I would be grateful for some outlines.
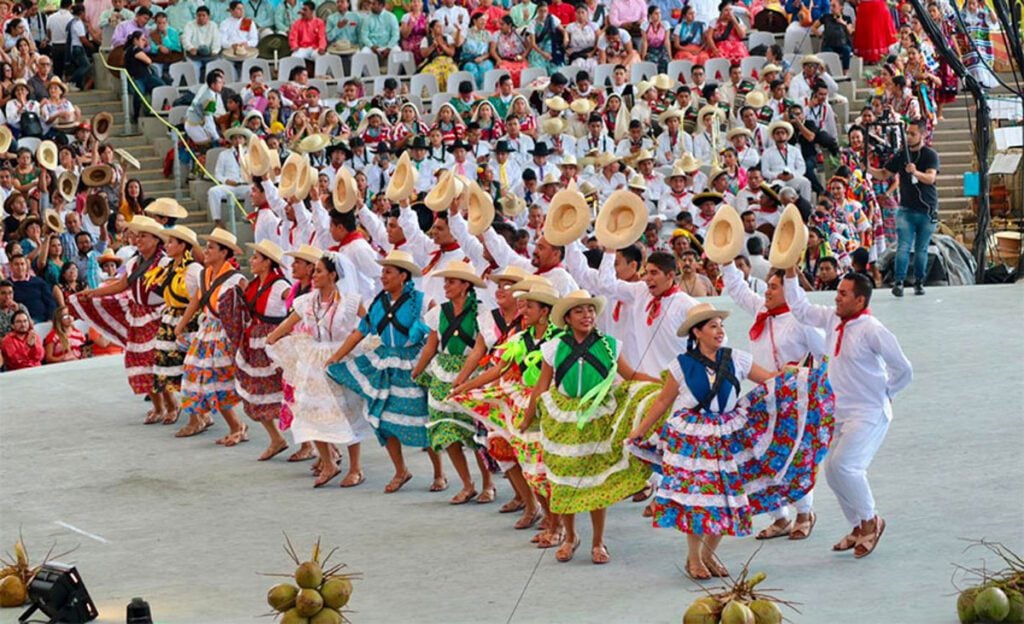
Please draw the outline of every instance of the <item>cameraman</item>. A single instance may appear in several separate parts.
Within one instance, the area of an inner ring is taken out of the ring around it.
[[[877,179],[886,180],[898,174],[900,186],[900,206],[896,214],[898,244],[895,261],[893,295],[902,298],[904,280],[908,270],[910,250],[914,250],[915,295],[924,295],[923,284],[926,278],[929,242],[938,222],[938,200],[936,182],[940,164],[938,153],[923,144],[927,123],[921,119],[909,122],[906,131],[907,151],[901,152],[889,159],[882,170],[869,167],[869,172]]]
[[[799,105],[792,105],[787,108],[786,119],[794,128],[794,135],[789,142],[799,146],[805,163],[805,176],[809,181],[815,194],[823,194],[825,190],[820,181],[817,174],[817,167],[820,157],[819,146],[833,154],[838,154],[838,145],[836,138],[819,128],[815,122],[805,118],[803,107]]]

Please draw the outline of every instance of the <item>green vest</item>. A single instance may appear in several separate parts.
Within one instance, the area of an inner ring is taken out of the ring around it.
[[[441,342],[440,347],[441,351],[454,355],[462,355],[474,346],[478,330],[475,300],[467,299],[463,308],[463,315],[458,327],[449,331],[449,327],[457,319],[454,310],[454,305],[450,302],[442,303],[438,329],[438,335]]]
[[[597,360],[605,369],[605,375],[600,371],[585,357],[574,358],[572,365],[567,367],[561,379],[556,379],[559,389],[566,395],[572,398],[578,398],[584,396],[587,392],[601,384],[608,372],[613,371],[616,366],[616,359],[613,355],[616,351],[616,341],[612,336],[602,335],[589,348],[587,352]],[[556,375],[573,353],[573,346],[575,340],[571,332],[567,331],[559,340],[555,355],[554,368]]]

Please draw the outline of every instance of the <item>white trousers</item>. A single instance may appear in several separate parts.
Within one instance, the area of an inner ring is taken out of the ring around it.
[[[292,51],[290,55],[295,57],[300,58],[307,60],[315,60],[319,55],[317,50],[313,48],[301,48]]]
[[[211,218],[218,221],[222,219],[222,201],[233,201],[232,197],[238,198],[239,201],[245,203],[250,194],[250,187],[244,184],[233,186],[223,184],[212,187],[208,192],[208,207]]]
[[[186,133],[190,139],[199,144],[206,144],[219,140],[219,133],[214,119],[212,115],[207,115],[204,119],[204,123],[200,125],[186,123],[185,126]]]
[[[866,420],[837,421],[825,469],[828,484],[835,494],[845,517],[851,527],[859,526],[861,522],[873,519],[876,514],[875,503],[867,477],[867,470],[884,440],[889,426],[887,415],[880,414],[876,419]]]
[[[813,490],[794,504],[798,514],[807,514],[813,512]],[[779,520],[788,518],[788,505],[784,505],[769,513],[770,517],[774,520]]]

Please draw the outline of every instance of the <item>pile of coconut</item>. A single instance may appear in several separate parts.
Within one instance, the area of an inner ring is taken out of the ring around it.
[[[1009,624],[1024,624],[1024,559],[1001,544],[982,540],[973,543],[971,547],[981,546],[995,555],[1006,567],[994,571],[984,568],[972,568],[956,565],[957,571],[969,585],[958,592],[957,611],[961,623],[966,624],[996,623]]]
[[[28,553],[21,534],[14,546],[14,553],[12,557],[9,553],[4,557],[0,557],[0,602],[0,608],[20,607],[28,602],[28,587],[35,575],[42,566],[53,558],[62,558],[74,550],[54,555],[52,545],[41,563],[34,566],[30,564]]]
[[[320,539],[315,543],[310,560],[301,562],[286,535],[285,549],[297,567],[293,574],[271,574],[267,576],[283,576],[293,579],[295,584],[281,583],[270,589],[267,596],[267,602],[280,616],[279,624],[341,624],[348,621],[341,611],[348,603],[353,592],[352,580],[358,574],[342,573],[346,564],[338,564],[328,567],[329,561],[337,549],[331,551],[320,561],[321,548]]]
[[[781,624],[784,618],[780,606],[785,606],[799,613],[794,603],[783,600],[774,595],[779,589],[763,589],[758,587],[767,577],[764,572],[749,573],[750,562],[757,553],[755,552],[729,586],[723,586],[713,590],[701,588],[705,595],[698,598],[688,607],[683,619],[683,624]]]

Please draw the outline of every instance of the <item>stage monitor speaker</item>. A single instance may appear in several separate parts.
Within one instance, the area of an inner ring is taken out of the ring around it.
[[[89,595],[76,568],[72,566],[55,562],[50,562],[42,566],[29,584],[28,593],[32,605],[19,618],[19,622],[26,622],[36,611],[40,611],[49,618],[49,623],[82,624],[98,618],[98,612]]]

